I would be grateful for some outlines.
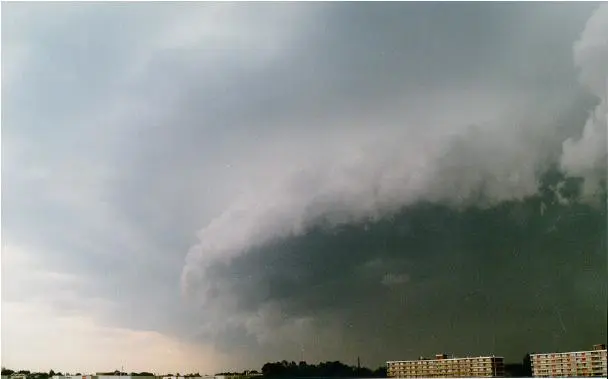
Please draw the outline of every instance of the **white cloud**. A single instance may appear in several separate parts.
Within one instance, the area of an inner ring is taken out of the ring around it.
[[[596,193],[601,180],[606,178],[607,159],[608,98],[608,5],[601,5],[589,20],[581,37],[574,47],[574,59],[576,64],[580,69],[580,80],[590,91],[600,99],[600,103],[590,115],[584,127],[582,135],[579,139],[570,138],[563,143],[563,153],[561,164],[564,170],[570,175],[583,177],[585,180],[583,190],[586,197],[592,198]]]

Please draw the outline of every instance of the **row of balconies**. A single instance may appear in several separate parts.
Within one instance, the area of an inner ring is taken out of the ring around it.
[[[450,373],[414,373],[403,372],[390,374],[389,373],[389,377],[468,377],[489,376],[493,376],[494,373],[488,372],[464,372],[456,373],[458,372]],[[500,376],[504,375],[504,373],[496,373],[496,376]]]
[[[398,374],[411,375],[460,375],[483,374],[491,374],[494,372],[491,370],[484,370],[482,371],[458,371],[436,372],[410,372],[406,371],[389,373],[389,374],[400,375]],[[502,374],[502,372],[496,370],[495,374]]]
[[[576,359],[578,360],[570,359],[554,359],[556,360],[544,361],[540,361],[532,362],[533,365],[544,365],[556,363],[581,364],[594,363],[601,362],[605,362],[608,360],[604,359],[598,359],[582,360]]]
[[[553,375],[554,374],[561,374],[574,376],[590,374],[606,374],[606,371],[578,370],[544,370],[542,371],[535,371],[534,374],[535,376],[549,374]]]
[[[417,368],[404,367],[391,370],[393,371],[418,371],[422,372],[445,371],[447,370],[452,371],[475,371],[479,370],[479,371],[496,369],[497,370],[502,370],[504,367],[444,367],[422,368]],[[390,369],[387,371],[391,371]]]
[[[441,375],[436,375],[430,374],[432,375],[412,374],[414,375],[401,374],[403,375],[394,376],[392,377],[405,378],[425,378],[432,377],[430,378],[451,377],[491,377],[494,375],[490,374],[481,374],[477,375],[465,374],[449,375],[451,376]]]
[[[420,370],[461,370],[482,369],[488,369],[494,367],[502,367],[504,366],[492,365],[479,365],[477,366],[434,366],[412,367],[402,367],[399,369]]]
[[[550,374],[552,373],[547,373],[545,374],[536,374],[535,377],[587,377],[605,377],[606,375],[607,374],[583,373],[574,374],[568,373],[558,373]]]
[[[557,369],[557,368],[564,369],[573,369],[571,370],[580,369],[600,369],[606,367],[606,364],[602,363],[604,364],[588,365],[583,366],[579,365],[576,366],[572,365],[548,365],[534,366],[540,369],[552,369],[550,368]]]
[[[411,375],[405,374],[401,374],[403,375],[394,376],[392,377],[403,378],[431,378],[452,377],[464,377],[462,378],[471,377],[493,377],[493,375],[491,374],[479,374],[475,375],[469,374],[460,374],[452,375],[446,376],[448,375],[420,374],[415,374]]]
[[[414,361],[394,362],[390,362],[389,365],[444,365],[465,364],[469,365],[474,364],[490,364],[494,362],[488,359],[489,360],[471,361],[462,360],[442,361]],[[493,361],[496,362],[501,362],[499,361]]]
[[[394,366],[401,366],[405,365],[416,366],[427,366],[450,365],[459,365],[488,364],[492,364],[493,362],[489,360],[484,361],[424,361],[402,362],[390,362],[389,365]],[[493,363],[497,363],[500,361],[496,361]]]
[[[594,358],[589,360],[581,359],[564,359],[544,360],[540,360],[534,361],[531,363],[536,364],[547,364],[556,362],[569,363],[579,363],[598,362],[607,361],[607,359],[605,358],[597,357],[599,358]]]
[[[571,373],[580,372],[604,372],[607,370],[603,369],[598,369],[592,370],[594,369],[584,370],[575,370],[566,368],[564,369],[554,368],[550,370],[536,370],[533,372],[573,372]]]
[[[452,371],[456,372],[460,372],[481,371],[486,371],[494,369],[492,368],[479,368],[477,369],[442,369],[420,370],[409,369],[391,370],[388,371],[392,372],[452,372]],[[496,371],[502,371],[502,369],[496,368]]]
[[[494,366],[490,365],[481,365],[479,366],[432,366],[416,367],[406,366],[396,367],[393,369],[398,369],[402,370],[404,369],[423,370],[446,369],[467,369],[465,370],[474,369],[482,369],[496,367],[501,368],[505,366],[499,365]]]
[[[580,357],[578,358],[593,356],[606,356],[607,352],[604,350],[602,351],[579,352],[573,353],[564,353],[548,354],[544,354],[532,355],[531,358],[532,360],[539,359],[554,359],[562,357]]]
[[[606,367],[605,363],[601,365],[587,366],[573,366],[559,365],[541,366],[537,368],[539,369],[566,369],[570,370],[583,369],[602,369],[606,368]]]
[[[469,373],[495,372],[502,372],[505,370],[494,370],[490,369],[486,370],[478,369],[480,370],[442,370],[422,371],[410,370],[390,371],[387,373],[394,373],[401,372],[410,373],[433,374],[452,373],[464,372]]]
[[[534,363],[551,362],[582,362],[595,361],[599,361],[606,360],[606,357],[596,356],[598,357],[591,357],[590,359],[582,358],[566,357],[562,358],[546,359],[533,360],[532,362]]]
[[[532,370],[534,371],[542,371],[559,370],[575,372],[576,371],[598,371],[598,372],[606,370],[606,366],[599,366],[595,367],[587,367],[583,368],[577,367],[579,368],[567,367],[550,367],[536,368]]]
[[[392,362],[389,363],[393,364],[399,364],[403,363],[418,364],[435,364],[442,363],[465,362],[485,362],[500,361],[503,359],[497,358],[493,358],[489,357],[487,358],[461,358],[445,360],[426,360],[410,361]]]
[[[577,367],[581,368],[590,367],[599,367],[606,366],[607,362],[594,362],[592,363],[579,364],[557,363],[551,363],[547,364],[533,365],[536,367]]]
[[[606,369],[606,365],[601,365],[596,366],[575,367],[571,366],[549,366],[537,367],[533,367],[533,371],[538,371],[555,370],[559,369],[564,370],[575,371],[580,370],[578,371],[597,370],[602,370]]]
[[[489,370],[493,369],[493,367],[448,367],[440,368],[442,367],[424,368],[419,368],[403,367],[401,368],[390,369],[387,371],[418,371],[422,372],[437,371],[464,371]],[[494,367],[495,369],[502,370],[504,367]]]
[[[503,373],[498,372],[494,373],[491,371],[477,371],[473,372],[469,371],[463,372],[440,372],[428,373],[410,372],[406,372],[394,373],[390,376],[413,375],[421,375],[423,376],[428,375],[445,376],[449,376],[460,375],[465,376],[483,374],[491,374],[502,375]]]
[[[457,369],[445,370],[447,369],[439,370],[389,370],[389,372],[414,372],[427,373],[448,372],[477,372],[498,371],[504,371],[501,369],[496,369],[488,368],[486,369],[465,369],[461,370]]]
[[[468,367],[473,366],[481,366],[492,365],[492,362],[466,363],[462,362],[440,363],[423,363],[417,362],[407,363],[389,363],[388,367],[438,367],[443,366],[447,367],[452,366],[464,366]],[[497,362],[493,364],[502,364]]]

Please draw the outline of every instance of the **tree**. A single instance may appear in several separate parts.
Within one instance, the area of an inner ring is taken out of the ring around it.
[[[383,367],[380,367],[374,371],[373,376],[377,378],[383,378],[387,377],[387,370],[385,366],[381,366]]]
[[[362,367],[357,367],[349,366],[338,361],[328,362],[323,362],[316,365],[312,364],[310,365],[303,361],[297,364],[294,362],[289,362],[285,361],[270,363],[266,363],[262,368],[262,375],[267,378],[290,378],[323,377],[359,378],[382,377],[386,377],[386,367],[381,367],[374,371],[368,368]]]
[[[529,353],[525,355],[523,359],[523,369],[522,376],[525,377],[532,377],[532,372],[531,357]]]

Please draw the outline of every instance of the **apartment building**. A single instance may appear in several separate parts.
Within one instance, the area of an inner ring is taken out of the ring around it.
[[[443,354],[437,354],[434,359],[430,359],[421,357],[417,360],[409,361],[391,361],[387,362],[387,376],[395,378],[449,377],[453,378],[460,377],[504,377],[504,361],[503,357],[490,356],[478,357],[468,357],[456,358]]]
[[[556,353],[531,354],[532,373],[534,377],[608,377],[607,364],[607,355],[606,344],[593,345],[593,350],[587,351],[583,351]]]

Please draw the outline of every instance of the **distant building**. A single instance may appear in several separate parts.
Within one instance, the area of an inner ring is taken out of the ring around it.
[[[582,351],[558,353],[553,353],[531,354],[532,371],[533,377],[586,377],[595,376],[604,377],[608,376],[607,365],[607,352],[605,344],[593,345],[593,350],[587,351]]]
[[[154,379],[159,379],[162,377],[150,376],[137,376],[137,377],[129,375],[116,375],[109,373],[108,374],[102,373],[98,373],[94,375],[68,375],[62,376],[56,375],[51,378],[54,379],[141,379],[145,378]]]
[[[456,358],[443,354],[437,354],[434,359],[429,359],[421,357],[417,360],[409,361],[391,361],[387,362],[387,376],[397,378],[418,378],[449,377],[453,378],[460,377],[504,377],[504,361],[503,357],[490,356],[480,357],[470,357]]]
[[[213,377],[215,379],[250,379],[253,377],[262,376],[262,374],[261,373],[246,371],[245,372],[238,374],[218,374]]]

